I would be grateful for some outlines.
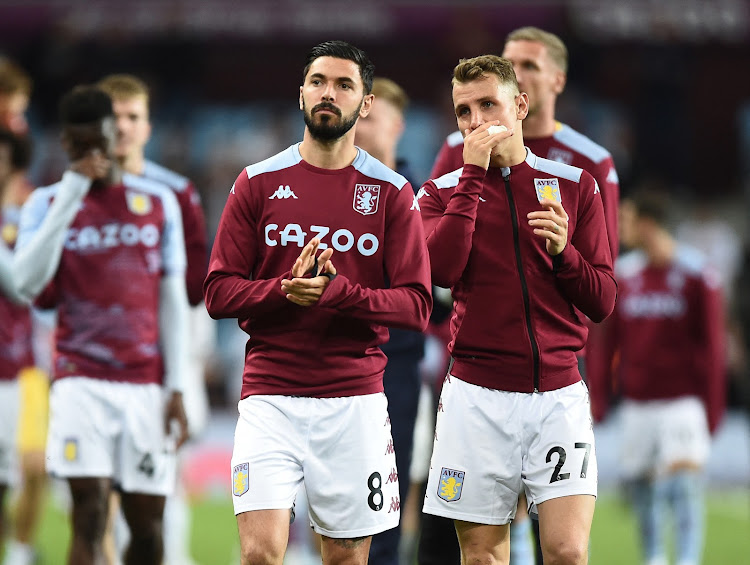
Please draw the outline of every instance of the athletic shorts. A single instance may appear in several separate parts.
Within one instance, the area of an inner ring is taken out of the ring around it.
[[[18,429],[18,448],[21,453],[36,452],[44,451],[46,446],[49,415],[49,380],[47,374],[35,367],[30,367],[22,370],[19,376],[20,400],[20,411]]]
[[[665,473],[675,462],[689,462],[699,466],[704,465],[710,452],[710,437],[704,405],[698,397],[683,397],[678,399],[641,402],[626,400],[622,403],[621,416],[623,438],[620,465],[624,479],[633,479],[648,475],[655,476]]]
[[[333,538],[353,538],[373,535],[398,526],[400,514],[399,486],[386,396],[382,393],[368,395],[331,398],[294,397],[277,395],[252,395],[240,401],[232,461],[232,489],[235,514],[254,510],[291,508],[299,488],[303,483],[307,494],[311,526],[317,533]]]
[[[17,379],[0,381],[0,485],[9,485],[14,484],[16,477],[16,453],[17,447],[16,434],[18,419],[19,391]]]
[[[509,392],[475,386],[448,374],[444,383],[438,409],[433,450],[424,505],[424,513],[480,524],[499,525],[508,523],[514,518],[519,494],[525,492],[531,513],[536,513],[536,506],[551,499],[573,495],[597,495],[597,468],[588,390],[582,381],[557,390],[540,393]]]
[[[50,422],[46,454],[48,471],[59,478],[82,477],[109,477],[124,492],[164,496],[173,493],[176,473],[175,437],[165,435],[164,424],[166,398],[164,389],[158,384],[136,384],[107,381],[82,377],[67,377],[53,382],[50,398]]]

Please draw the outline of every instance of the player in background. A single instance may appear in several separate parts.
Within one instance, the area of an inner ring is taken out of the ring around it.
[[[398,473],[400,500],[402,504],[406,500],[410,483],[410,468],[415,424],[421,383],[419,365],[424,353],[424,333],[394,328],[389,330],[389,340],[380,347],[388,359],[383,379],[384,389],[387,399]],[[404,90],[392,80],[382,77],[374,77],[372,91],[374,98],[368,115],[357,120],[354,143],[390,168],[398,172],[408,179],[410,175],[407,163],[397,158],[397,147],[405,128],[404,112],[408,104],[408,98]],[[372,565],[398,565],[401,534],[401,524],[394,528],[373,536],[369,560]]]
[[[204,290],[208,311],[214,318],[236,318],[249,336],[232,463],[233,502],[239,530],[242,563],[282,563],[286,549],[292,505],[299,486],[304,482],[312,528],[322,536],[321,553],[323,564],[367,563],[371,536],[396,526],[399,521],[399,484],[382,379],[387,359],[378,346],[387,340],[387,326],[419,331],[427,325],[431,306],[429,262],[415,197],[408,181],[354,145],[354,125],[371,110],[374,67],[363,51],[342,41],[327,41],[316,46],[308,53],[298,99],[306,125],[302,141],[278,154],[243,170],[230,190],[215,239]]]
[[[6,525],[5,499],[9,488],[13,483],[16,459],[19,404],[19,390],[18,379],[20,372],[33,364],[33,356],[31,334],[32,330],[27,301],[15,290],[12,266],[12,250],[15,244],[18,228],[17,215],[7,213],[4,206],[0,220],[0,313],[0,396],[0,555],[5,544],[6,534],[9,529]],[[22,138],[7,129],[0,129],[0,198],[4,197],[5,193],[14,174],[26,166],[28,159],[28,149]],[[5,553],[18,553],[10,541]]]
[[[20,480],[11,519],[13,526],[3,565],[26,565],[34,560],[33,545],[41,515],[47,481],[44,459],[48,419],[49,367],[53,321],[51,316],[31,308],[31,347],[34,352],[34,363],[22,369],[18,377],[18,391],[20,396],[17,409],[19,419],[17,430],[18,467],[20,471]],[[20,208],[33,189],[26,175],[30,163],[31,143],[26,114],[32,90],[32,80],[28,73],[10,59],[0,57],[0,127],[11,131],[24,146],[22,163],[17,162],[10,178],[7,182],[1,201],[5,225],[4,235],[7,241],[15,240]]]
[[[205,219],[198,192],[189,179],[145,158],[145,148],[150,138],[152,129],[149,110],[150,96],[148,87],[140,78],[127,74],[112,74],[99,81],[98,86],[111,97],[117,126],[117,142],[114,155],[125,172],[162,183],[170,187],[177,198],[181,210],[187,258],[186,289],[191,308],[189,323],[191,334],[214,335],[215,327],[203,304],[202,286],[206,275],[208,254]],[[191,356],[184,379],[184,402],[189,424],[190,437],[197,437],[206,426],[209,409],[204,376],[208,356],[212,353],[202,344],[209,344],[213,341],[192,339]],[[165,557],[167,565],[188,565],[191,561],[189,549],[190,510],[179,482],[174,495],[168,498],[165,510]],[[114,500],[111,509],[113,517],[118,514],[118,506]],[[121,544],[126,535],[119,535],[117,541]],[[124,534],[121,527],[117,532]]]
[[[29,104],[32,90],[33,82],[29,74],[16,63],[10,59],[0,55],[0,126],[22,137],[28,136],[29,130],[26,114]],[[14,171],[6,187],[2,202],[21,206],[33,188],[26,178],[25,169]]]
[[[116,486],[122,490],[122,505],[132,536],[124,561],[128,565],[160,565],[163,556],[162,519],[165,497],[174,487],[176,449],[188,435],[181,390],[188,348],[184,244],[179,207],[169,187],[122,172],[113,156],[116,129],[111,100],[101,89],[80,85],[64,96],[60,105],[63,144],[72,162],[59,183],[35,190],[23,209],[13,268],[17,289],[27,300],[35,299],[41,307],[58,309],[47,453],[48,472],[68,480],[72,497],[72,540],[67,563],[78,565],[100,563],[104,557],[102,547],[110,491]]]
[[[490,55],[461,60],[454,70],[453,101],[459,129],[465,134],[463,168],[424,184],[418,199],[424,221],[434,285],[452,289],[455,304],[451,324],[451,364],[441,392],[424,512],[454,519],[463,563],[508,563],[510,553],[509,524],[514,518],[519,495],[525,492],[531,512],[538,513],[542,551],[546,563],[582,565],[588,562],[588,542],[597,491],[597,469],[588,393],[579,373],[576,352],[585,344],[587,329],[575,309],[599,322],[614,308],[616,291],[599,187],[587,171],[536,156],[524,146],[522,124],[529,107],[527,95],[519,91],[511,61]]]
[[[590,352],[590,381],[593,413],[596,420],[603,419],[615,390],[622,399],[622,455],[619,466],[629,490],[639,524],[644,563],[648,565],[667,565],[667,525],[674,524],[675,555],[678,565],[699,565],[704,537],[703,469],[710,451],[710,438],[716,431],[724,414],[726,385],[724,310],[720,280],[700,251],[676,241],[670,231],[670,213],[673,207],[665,193],[641,190],[622,202],[621,241],[632,250],[618,259],[615,272],[618,282],[618,302],[612,317],[603,323],[603,347]]]

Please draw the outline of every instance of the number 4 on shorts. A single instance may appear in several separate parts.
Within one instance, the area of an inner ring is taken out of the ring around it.
[[[146,453],[139,463],[137,469],[150,478],[153,477],[155,469],[152,457],[150,453]]]
[[[558,454],[558,459],[550,480],[550,484],[562,480],[569,479],[571,473],[560,473],[561,470],[566,460],[566,452],[562,446],[555,446],[548,451],[546,458],[546,462],[550,464],[553,454]],[[580,473],[580,478],[586,478],[589,461],[591,447],[590,443],[579,442],[575,443],[575,449],[585,449],[585,452]]]

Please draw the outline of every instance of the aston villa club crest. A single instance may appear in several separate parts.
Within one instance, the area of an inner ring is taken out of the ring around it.
[[[376,213],[378,209],[380,189],[380,185],[356,184],[355,187],[353,205],[354,210],[363,215],[370,215]]]
[[[137,215],[145,215],[152,211],[152,204],[151,197],[145,194],[133,192],[127,192],[126,196],[128,208],[131,212]]]
[[[540,202],[544,199],[554,200],[561,203],[561,196],[558,179],[556,178],[552,178],[550,179],[534,179],[536,193],[537,197]]]
[[[72,462],[77,461],[79,456],[78,447],[78,440],[74,438],[66,438],[64,442],[63,452],[65,461]]]
[[[442,468],[441,471],[440,482],[437,493],[440,498],[448,502],[458,501],[460,499],[464,482],[465,472],[446,468]]]
[[[249,463],[243,463],[235,466],[233,469],[232,481],[233,485],[233,494],[238,497],[244,495],[249,489]]]

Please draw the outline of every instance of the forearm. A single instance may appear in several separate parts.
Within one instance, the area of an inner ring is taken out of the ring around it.
[[[69,170],[64,173],[61,185],[40,226],[26,239],[22,230],[14,258],[13,267],[16,289],[27,300],[33,300],[45,287],[53,277],[58,267],[68,229],[79,210],[80,203],[90,187],[91,179]]]
[[[17,304],[21,304],[28,303],[28,300],[17,291],[13,274],[13,253],[4,243],[0,242],[0,290],[8,299]]]
[[[423,331],[427,325],[432,306],[432,299],[430,289],[421,284],[384,289],[374,289],[351,283],[344,275],[337,275],[327,287],[318,304],[322,307],[331,308],[354,317],[385,326],[410,330]]]
[[[451,196],[447,206],[441,217],[437,221],[426,222],[427,244],[430,257],[433,283],[445,288],[454,286],[461,276],[467,264],[471,250],[479,200],[486,171],[480,167],[467,165],[464,169],[460,182]]]
[[[187,363],[187,355],[190,350],[188,321],[189,309],[183,275],[167,275],[162,278],[160,284],[160,301],[159,310],[160,340],[165,369],[164,378],[164,384],[166,388],[173,391],[182,392],[184,388],[184,376],[188,370]]]
[[[290,271],[277,278],[265,280],[252,281],[235,274],[224,273],[220,271],[212,270],[209,274],[204,285],[204,293],[206,308],[211,317],[215,319],[228,318],[249,318],[263,315],[290,304],[281,289],[281,279],[292,279]]]

